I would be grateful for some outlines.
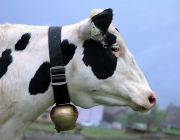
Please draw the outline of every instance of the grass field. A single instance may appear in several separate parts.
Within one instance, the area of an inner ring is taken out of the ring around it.
[[[98,138],[102,137],[107,138],[132,138],[132,136],[127,136],[124,132],[123,130],[107,129],[107,128],[91,127],[86,127],[84,126],[81,132],[81,134],[87,137],[93,137]],[[34,123],[32,124],[31,124],[29,128],[32,129],[41,130],[51,132],[56,132],[55,128],[54,130],[54,125],[52,124],[35,123]],[[72,131],[66,131],[66,133],[74,133],[74,130],[70,130]],[[137,135],[136,137],[138,138],[139,136]],[[135,138],[134,135],[133,138]]]
[[[138,139],[139,138],[138,134],[137,136],[133,136],[125,134],[123,130],[107,129],[107,128],[91,127],[84,127],[81,133],[81,134],[85,136],[90,137],[103,138],[101,137],[106,138],[136,138]]]
[[[171,133],[172,134],[176,134],[180,135],[180,130],[170,129],[163,129],[163,132]]]
[[[119,130],[103,128],[95,127],[83,127],[83,130],[82,128],[81,134],[87,137],[102,138],[102,137],[105,138],[131,138],[139,140],[140,139],[140,135],[129,135],[125,134],[123,130]],[[37,122],[34,123],[28,128],[32,129],[44,131],[51,132],[56,132],[55,128],[54,130],[54,125],[51,123],[35,123]],[[180,130],[174,130],[162,129],[163,132],[165,132],[173,134],[180,134]],[[65,132],[67,133],[74,133],[74,130],[70,131]],[[164,140],[169,140],[167,139],[161,139]],[[25,132],[28,133],[28,130]]]

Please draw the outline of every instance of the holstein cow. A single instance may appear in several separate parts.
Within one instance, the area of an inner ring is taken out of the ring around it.
[[[126,46],[121,36],[116,28],[111,23],[113,15],[112,13],[112,9],[107,9],[103,11],[99,10],[92,10],[89,18],[74,24],[62,27],[61,38],[61,44],[66,72],[66,76],[69,94],[72,103],[83,108],[90,108],[97,105],[120,106],[130,106],[133,110],[143,112],[147,111],[155,105],[156,101],[155,95],[149,86],[143,74],[137,65],[132,55]],[[17,140],[25,130],[38,116],[55,102],[54,98],[52,85],[50,83],[50,63],[48,43],[48,26],[38,26],[16,25],[7,24],[3,25],[0,25],[0,140]],[[94,34],[94,28],[100,33]]]

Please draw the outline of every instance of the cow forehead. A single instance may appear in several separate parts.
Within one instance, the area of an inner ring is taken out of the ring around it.
[[[117,37],[117,41],[119,42],[123,42],[123,40],[119,32],[120,31],[116,31],[118,30],[116,29],[114,24],[110,24],[109,29],[108,27],[108,32],[109,32]]]
[[[89,17],[91,18],[96,15],[102,12],[104,10],[100,9],[95,9],[91,10]]]

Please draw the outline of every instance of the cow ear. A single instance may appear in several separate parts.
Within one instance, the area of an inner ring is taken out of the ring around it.
[[[96,28],[100,30],[103,35],[105,34],[108,29],[108,28],[112,21],[113,16],[113,12],[112,9],[108,8],[110,9],[105,9],[105,10],[100,12],[100,10],[92,10],[91,13],[90,18],[91,16],[91,34],[93,34],[92,32],[94,31],[95,36],[97,32],[98,35],[98,30],[96,33]]]

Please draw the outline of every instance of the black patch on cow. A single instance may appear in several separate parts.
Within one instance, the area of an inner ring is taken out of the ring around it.
[[[62,48],[63,57],[64,65],[67,65],[72,58],[73,58],[76,48],[78,48],[73,44],[68,42],[70,41],[66,40],[63,40],[61,44]]]
[[[110,9],[107,9],[100,13],[92,17],[91,20],[95,25],[95,26],[101,30],[103,35],[105,34],[112,20],[113,16],[112,9],[108,8]]]
[[[99,79],[107,79],[107,78],[112,76],[113,75],[115,70],[116,70],[117,61],[117,57],[113,54],[110,48],[104,48],[102,44],[98,41],[96,41],[91,39],[86,41],[85,41],[83,45],[84,49],[83,55],[84,53],[83,62],[84,62],[86,66],[90,66],[95,76]]]
[[[39,68],[36,72],[33,78],[31,79],[29,87],[29,91],[31,95],[35,95],[39,93],[43,94],[44,93],[47,91],[50,84],[50,63],[48,62],[44,62]]]
[[[18,41],[15,45],[15,50],[17,51],[21,51],[25,49],[29,42],[31,35],[30,33],[25,33],[25,35],[24,33],[19,41],[18,39]]]
[[[12,62],[11,49],[6,49],[2,54],[1,58],[0,59],[0,78],[7,72],[8,68],[8,67]]]
[[[108,32],[106,32],[104,39],[104,41],[106,45],[105,47],[111,47],[115,42],[116,44],[116,40],[118,38],[114,35]]]

